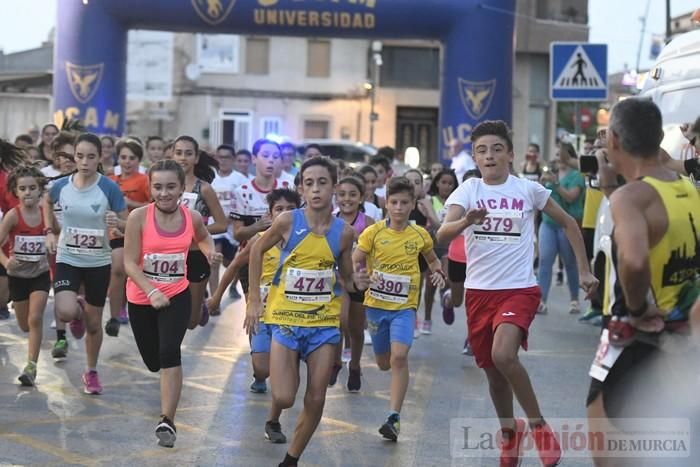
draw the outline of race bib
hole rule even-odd
[[[185,277],[185,266],[186,262],[185,253],[168,254],[150,253],[143,256],[143,271],[145,276],[149,279],[157,282],[166,283],[173,283],[178,281]]]
[[[490,210],[481,225],[474,225],[473,232],[476,241],[492,244],[519,244],[523,222],[523,214],[520,210]]]
[[[388,302],[402,304],[407,302],[411,280],[411,276],[391,274],[378,271],[374,271],[375,279],[369,289],[369,295],[376,299]]]
[[[13,255],[17,260],[28,262],[39,262],[45,255],[45,236],[16,236],[15,238]]]
[[[604,329],[601,335],[599,345],[593,362],[589,371],[589,376],[601,382],[604,382],[610,370],[623,351],[624,347],[612,346],[609,341],[609,333],[608,329]]]
[[[96,255],[101,253],[104,247],[104,230],[98,229],[87,229],[75,227],[65,227],[64,246],[71,253],[87,255]]]
[[[194,210],[199,195],[196,193],[188,192],[184,192],[181,197],[181,205],[190,209]]]
[[[331,292],[333,273],[333,269],[319,270],[311,270],[292,268],[287,269],[285,287],[285,296],[288,300],[299,303],[329,303],[333,297]]]

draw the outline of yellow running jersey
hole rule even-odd
[[[597,216],[600,205],[604,197],[604,193],[600,190],[587,187],[585,193],[584,208],[582,222],[582,228],[586,228],[595,229],[597,225]]]
[[[264,316],[264,322],[271,324],[308,327],[338,327],[341,306],[340,287],[337,278],[337,268],[340,252],[340,240],[345,224],[342,220],[334,217],[331,226],[325,236],[316,234],[312,232],[305,218],[303,208],[292,211],[293,218],[292,227],[288,242],[281,248],[278,263],[273,275]]]
[[[433,242],[429,234],[423,227],[409,224],[403,231],[397,231],[389,228],[389,218],[367,227],[360,236],[358,240],[358,248],[367,254],[367,269],[370,276],[374,276],[371,287],[365,292],[364,305],[384,310],[395,311],[409,309],[417,309],[420,295],[420,274],[418,258],[420,254],[425,254],[433,250]]]
[[[263,253],[262,273],[260,279],[260,294],[263,305],[263,309],[265,309],[270,288],[275,273],[279,264],[281,250],[276,244],[271,248]],[[261,238],[264,232],[256,234]],[[260,320],[264,322],[264,315]]]
[[[661,198],[668,216],[668,229],[660,242],[650,250],[651,287],[657,306],[666,313],[670,312],[677,304],[680,292],[684,285],[695,278],[700,271],[700,194],[686,176],[674,182],[667,182],[644,176],[642,180],[654,188]]]

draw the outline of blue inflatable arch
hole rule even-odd
[[[53,88],[56,120],[68,117],[82,119],[92,132],[121,135],[125,125],[127,31],[132,28],[170,31],[352,38],[416,38],[441,40],[444,46],[441,86],[440,124],[443,145],[454,137],[466,141],[474,125],[484,119],[501,119],[511,123],[512,81],[515,0],[146,0],[61,0],[58,10]]]

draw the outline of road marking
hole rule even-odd
[[[0,434],[0,436],[7,438],[17,443],[25,445],[33,449],[47,453],[60,458],[66,463],[71,464],[78,464],[86,466],[98,466],[100,462],[96,462],[94,458],[82,456],[62,449],[60,446],[48,443],[32,437],[26,434],[10,433],[6,434]]]
[[[141,374],[153,379],[160,379],[159,373],[153,373],[144,369],[134,367],[134,366],[118,362],[110,362],[108,363],[102,363],[103,366],[126,370]],[[217,394],[223,394],[223,389],[210,386],[189,381],[185,377],[183,380],[183,386],[185,386]]]

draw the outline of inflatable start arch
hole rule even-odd
[[[511,123],[512,79],[515,0],[147,0],[67,0],[59,2],[53,86],[55,118],[81,118],[92,132],[121,135],[125,125],[127,32],[130,28],[193,32],[380,39],[385,38],[439,39],[444,45],[441,91],[440,124],[443,145],[455,137],[467,141],[474,124],[485,119],[501,119]]]

